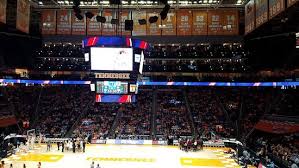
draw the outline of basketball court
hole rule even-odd
[[[87,145],[86,153],[73,153],[69,151],[62,152],[57,150],[56,144],[53,144],[51,152],[46,152],[46,146],[43,145],[32,150],[26,153],[20,153],[5,159],[6,167],[8,168],[10,163],[14,164],[14,168],[21,168],[25,162],[27,168],[36,168],[38,162],[42,162],[42,168],[89,168],[93,160],[96,164],[100,164],[101,168],[175,168],[186,168],[190,167],[209,168],[216,168],[220,167],[227,168],[237,168],[241,167],[236,164],[234,160],[229,158],[230,156],[224,152],[228,148],[206,148],[202,151],[194,152],[185,152],[180,150],[175,146],[165,146],[143,145]]]

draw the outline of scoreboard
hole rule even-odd
[[[113,36],[109,37],[90,37],[84,40],[83,40],[82,44],[84,49],[84,53],[85,61],[89,63],[91,74],[95,76],[91,83],[91,90],[96,92],[96,96],[95,98],[96,102],[106,103],[110,103],[114,102],[119,103],[130,103],[136,101],[136,95],[138,92],[138,87],[137,80],[142,73],[144,58],[144,51],[148,46],[147,42],[136,39],[132,39],[127,37],[118,37]]]
[[[96,93],[105,94],[128,94],[128,82],[116,81],[97,81],[96,84]]]

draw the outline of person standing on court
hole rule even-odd
[[[72,142],[73,153],[75,153],[75,147],[76,149],[75,141],[74,139]]]
[[[47,151],[50,151],[51,144],[49,139],[47,142]]]
[[[85,153],[86,142],[87,141],[83,140],[83,152]]]
[[[61,144],[62,152],[64,152],[64,148],[65,142],[63,140]]]
[[[60,149],[60,142],[57,142],[57,146],[59,152]]]
[[[39,162],[37,168],[41,168],[41,162]]]
[[[95,165],[93,161],[90,167],[91,168],[95,168]]]
[[[1,161],[0,168],[4,168],[5,162],[3,161]]]

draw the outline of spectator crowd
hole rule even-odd
[[[214,138],[239,138],[248,146],[253,148],[257,141],[259,144],[255,150],[261,157],[278,158],[289,164],[298,164],[299,159],[298,154],[298,138],[297,134],[276,136],[265,133],[256,134],[251,132],[256,124],[263,118],[268,115],[298,116],[298,103],[296,102],[299,90],[291,89],[269,88],[217,88],[213,87],[171,88],[142,88],[137,96],[137,103],[128,104],[102,103],[95,103],[95,95],[91,93],[88,85],[42,85],[37,86],[29,85],[20,85],[16,84],[1,88],[2,94],[0,101],[2,109],[0,114],[6,114],[5,109],[11,110],[8,114],[14,114],[19,121],[29,121],[29,127],[23,129],[23,134],[28,129],[35,128],[36,132],[49,137],[64,137],[71,134],[74,138],[79,138],[84,139],[88,137],[89,141],[101,139],[112,138],[124,139],[128,138],[132,139],[153,138],[157,136],[167,137],[190,136],[195,133],[203,138],[211,139]]]

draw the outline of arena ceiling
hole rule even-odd
[[[245,3],[248,1],[246,0],[168,0],[168,5],[169,3],[172,8],[211,8],[226,7],[243,8]],[[67,8],[72,7],[73,4],[73,0],[31,0],[31,1],[37,9],[38,8]],[[124,8],[154,8],[154,7],[163,5],[161,1],[162,0],[121,0],[121,6]],[[102,6],[103,7],[110,7],[109,0],[81,0],[80,3],[80,8],[97,8]]]

